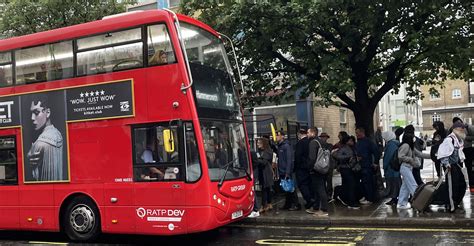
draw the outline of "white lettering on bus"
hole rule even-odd
[[[102,96],[100,97],[101,101],[105,101],[114,100],[114,99],[116,95],[104,95],[106,96]]]
[[[11,107],[14,103],[14,101],[7,101],[5,102],[0,102],[0,118],[2,123],[8,123],[12,122],[11,116],[12,117],[11,111]],[[6,115],[5,113],[6,110]]]
[[[142,219],[146,217],[147,217],[147,221],[174,221],[179,222],[184,215],[185,214],[185,210],[175,209],[148,209],[141,207],[137,209],[136,210],[137,216],[141,218]]]
[[[235,186],[231,187],[231,192],[234,192],[244,190],[246,187],[245,183],[244,185]]]
[[[198,90],[196,92],[196,97],[199,99],[210,101],[218,102],[219,100],[219,99],[218,95],[217,95],[202,93]]]

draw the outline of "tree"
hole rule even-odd
[[[127,5],[137,2],[134,0],[124,0],[119,2],[115,0],[86,0],[82,1],[66,0],[0,0],[0,34],[7,37],[24,35],[57,28],[78,24],[101,19],[104,16],[125,12]]]
[[[397,92],[402,83],[407,83],[407,95],[413,100],[423,97],[420,90],[420,85],[431,85],[430,93],[437,94],[434,86],[443,84],[447,78],[461,78],[467,80],[473,77],[473,72],[470,67],[473,52],[471,38],[472,3],[466,0],[401,1],[385,0],[322,0],[264,1],[236,3],[232,0],[225,4],[219,4],[215,1],[198,1],[184,0],[181,7],[185,14],[199,14],[199,19],[232,38],[238,50],[238,58],[246,78],[246,95],[245,100],[248,105],[255,105],[267,99],[276,102],[302,88],[303,97],[313,92],[321,105],[338,105],[353,110],[357,125],[365,128],[369,134],[373,133],[373,117],[377,104],[384,95],[392,89]],[[277,92],[270,98],[266,98],[270,91]]]

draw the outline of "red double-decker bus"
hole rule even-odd
[[[0,41],[0,229],[55,231],[63,231],[71,240],[90,240],[101,232],[164,235],[188,233],[213,229],[244,217],[250,213],[254,200],[248,143],[242,118],[241,108],[233,84],[234,78],[220,35],[209,27],[191,18],[164,10],[155,10],[115,16],[88,23]]]

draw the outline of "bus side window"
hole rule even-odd
[[[11,86],[12,84],[12,65],[11,52],[2,52],[0,55],[0,64],[0,87]]]
[[[133,165],[134,179],[136,181],[178,181],[183,180],[183,166],[180,157],[177,128],[164,125],[158,125],[154,125],[142,126],[133,128],[134,161]],[[169,129],[175,142],[174,151],[167,152],[164,145],[163,132]]]
[[[72,41],[65,41],[57,43],[49,44],[15,51],[16,71],[16,83],[19,84],[50,81],[73,77],[73,50]]]
[[[152,66],[157,65],[163,65],[173,63],[177,62],[176,61],[168,32],[166,25],[162,24],[148,26],[147,32],[148,34],[148,65]]]
[[[77,56],[77,75],[79,76],[111,72],[134,68],[143,67],[143,53],[142,28],[135,28],[131,29],[97,35],[89,37],[81,38],[77,40],[77,47],[78,51]]]
[[[0,185],[14,185],[18,184],[18,172],[17,167],[16,148],[15,137],[0,137]]]

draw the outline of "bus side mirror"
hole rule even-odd
[[[168,153],[172,153],[175,151],[174,148],[174,139],[173,132],[169,129],[167,129],[163,131],[163,135],[164,145],[165,151]]]

